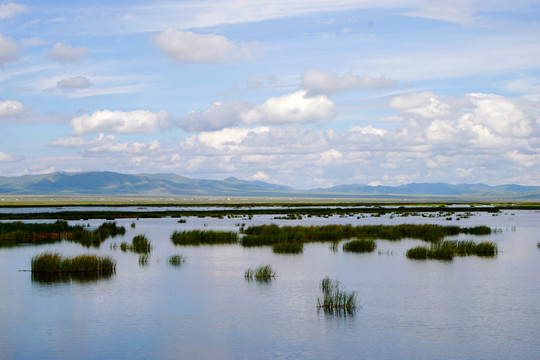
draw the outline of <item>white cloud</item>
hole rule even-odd
[[[214,131],[239,125],[268,124],[305,123],[331,119],[334,115],[335,105],[326,95],[308,96],[305,90],[295,92],[278,97],[270,98],[262,104],[254,105],[245,102],[237,101],[230,103],[215,102],[210,109],[197,112],[193,111],[181,117],[176,124],[187,131]]]
[[[93,86],[92,82],[86,77],[82,76],[77,76],[73,77],[67,78],[57,81],[56,86],[58,89],[67,90],[84,89]]]
[[[237,101],[230,103],[215,102],[210,109],[197,112],[193,111],[184,116],[181,117],[178,122],[178,126],[187,131],[213,131],[237,125],[240,121],[240,114],[252,107],[250,104],[244,102]]]
[[[501,96],[490,94],[477,94],[469,94],[468,97],[472,103],[476,106],[471,115],[471,120],[476,123],[484,125],[496,134],[504,136],[514,136],[521,137],[530,135],[532,130],[531,125],[531,120],[511,101]]]
[[[3,100],[5,101],[0,101],[0,119],[3,118],[9,118],[18,117],[24,115],[27,111],[25,107],[19,102],[14,100]]]
[[[450,106],[436,98],[432,92],[424,92],[421,93],[397,96],[391,100],[390,105],[395,109],[405,114],[416,116],[429,119],[444,117],[450,114]]]
[[[62,64],[75,63],[79,62],[82,58],[84,56],[87,54],[88,50],[86,47],[74,47],[68,44],[65,44],[58,42],[47,52],[47,56]]]
[[[96,111],[92,114],[82,116],[72,119],[71,124],[73,128],[73,135],[80,135],[99,132],[130,133],[150,133],[160,129],[165,129],[171,127],[171,120],[170,116],[167,112],[163,111],[156,113],[144,110],[138,110],[126,112],[118,111],[103,110],[101,111]]]
[[[16,158],[13,156],[8,154],[1,151],[0,152],[0,162],[11,162],[16,161]]]
[[[326,95],[308,96],[306,91],[301,90],[296,92],[278,97],[269,98],[265,103],[258,105],[251,109],[242,113],[241,118],[242,122],[246,124],[262,124],[304,123],[322,120],[330,120],[334,115],[335,105]]]
[[[171,58],[171,60],[177,63],[216,63],[223,62],[238,56],[245,58],[252,58],[252,53],[251,48],[257,44],[245,44],[237,45],[222,35],[210,34],[198,34],[188,31],[180,31],[171,28],[164,31],[154,38],[154,43],[158,49]]]
[[[313,70],[302,74],[301,81],[301,87],[307,90],[311,94],[331,94],[358,89],[375,89],[390,88],[395,86],[397,82],[382,76],[378,77],[361,76],[348,72],[340,76],[334,73],[321,72]]]
[[[259,171],[249,178],[252,180],[255,180],[269,182],[271,179],[269,175],[262,171]]]
[[[25,12],[27,8],[26,5],[18,4],[11,2],[7,3],[0,4],[0,20],[8,19],[9,18],[13,17],[19,13]]]
[[[477,24],[482,22],[482,19],[476,15],[478,9],[474,6],[477,1],[473,2],[468,0],[456,2],[441,1],[439,0],[433,1],[421,4],[420,4],[416,10],[403,13],[406,16],[419,17],[436,20],[440,20],[450,22],[454,22],[464,24]]]
[[[115,135],[107,135],[102,133],[96,138],[92,140],[88,140],[78,137],[72,137],[51,141],[49,145],[57,147],[79,148],[83,154],[94,156],[97,154],[111,154],[128,156],[139,155],[137,154],[149,155],[160,150],[162,146],[162,142],[155,140],[148,142],[117,142],[117,139]]]
[[[0,67],[2,67],[9,62],[17,60],[17,56],[18,48],[17,44],[11,41],[11,38],[5,37],[0,33]]]

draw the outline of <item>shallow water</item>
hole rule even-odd
[[[184,225],[173,218],[118,220],[128,230],[124,236],[108,240],[97,249],[70,243],[0,249],[0,358],[81,359],[115,358],[250,359],[342,359],[365,358],[390,359],[478,359],[537,358],[540,351],[540,301],[540,250],[536,245],[540,240],[540,211],[511,211],[494,216],[482,213],[464,219],[424,218],[420,216],[398,217],[307,217],[301,220],[277,220],[271,215],[226,219],[189,217]],[[412,261],[405,257],[406,249],[423,244],[416,240],[386,241],[377,239],[377,250],[369,254],[354,254],[331,251],[329,243],[308,243],[301,255],[277,255],[269,247],[245,248],[238,245],[175,247],[169,239],[174,230],[195,229],[237,230],[242,222],[247,226],[266,223],[286,225],[434,223],[465,226],[486,225],[501,230],[487,237],[459,236],[468,239],[497,242],[500,252],[495,258],[457,257],[452,261]],[[71,280],[50,283],[35,281],[27,270],[32,256],[50,250],[69,255],[92,253],[111,256],[117,260],[117,274],[105,279],[87,281]],[[320,280],[326,276],[339,280],[344,289],[357,291],[361,308],[352,316],[328,315],[316,308]],[[146,266],[139,265],[139,255],[110,248],[111,243],[129,242],[135,234],[145,234],[154,246]],[[269,283],[247,282],[243,271],[264,264],[271,264],[278,276]],[[174,254],[183,254],[187,261],[179,267],[169,265],[167,259]],[[98,226],[103,220],[73,222]]]

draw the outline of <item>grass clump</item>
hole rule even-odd
[[[343,251],[350,252],[355,252],[359,253],[366,252],[371,252],[375,250],[376,248],[376,244],[374,240],[372,239],[356,239],[358,240],[353,240],[343,244]]]
[[[175,231],[171,236],[171,240],[174,245],[200,245],[223,244],[230,244],[238,242],[238,233],[231,231],[219,231],[209,230],[205,231],[199,230],[191,230],[189,231]]]
[[[264,282],[270,281],[271,279],[275,277],[275,272],[270,265],[262,265],[255,269],[247,269],[245,272],[245,278],[248,280],[254,280]]]
[[[355,291],[350,292],[340,289],[340,285],[337,280],[333,280],[328,277],[324,277],[321,281],[320,287],[323,294],[322,298],[317,298],[317,307],[331,313],[335,311],[345,311],[349,313],[353,311],[357,308],[357,295]]]
[[[115,272],[116,262],[109,257],[99,257],[95,255],[81,255],[71,258],[65,257],[57,253],[46,252],[32,258],[31,263],[31,271],[34,273],[110,273]]]
[[[147,254],[151,252],[152,247],[150,242],[145,235],[140,234],[133,237],[131,244],[129,244],[126,242],[121,242],[120,247],[121,251],[125,252],[128,250],[140,254]]]
[[[168,260],[170,265],[176,266],[180,266],[181,264],[185,262],[185,256],[184,256],[181,254],[178,254],[170,256]]]
[[[476,243],[472,241],[441,241],[443,242],[434,243],[429,247],[421,246],[409,249],[406,253],[406,256],[411,259],[427,259],[452,260],[454,256],[467,256],[471,255],[484,256],[495,256],[498,252],[496,243],[490,242],[484,242]]]

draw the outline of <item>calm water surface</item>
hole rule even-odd
[[[540,211],[512,211],[499,214],[476,214],[466,219],[424,218],[420,216],[398,217],[351,217],[309,218],[295,221],[275,219],[270,215],[225,219],[189,217],[184,225],[173,218],[118,220],[128,230],[124,236],[108,240],[97,249],[70,243],[0,249],[0,359],[93,359],[112,358],[135,359],[353,359],[364,358],[387,359],[535,359],[540,355],[540,248]],[[377,250],[370,254],[352,254],[332,251],[328,243],[305,244],[302,255],[277,255],[269,247],[245,248],[238,245],[186,247],[174,247],[169,238],[174,230],[197,229],[237,230],[242,222],[247,226],[268,223],[286,225],[436,223],[466,226],[487,225],[501,230],[487,237],[462,236],[458,238],[497,242],[500,252],[496,258],[457,257],[452,261],[412,261],[405,257],[406,249],[423,244],[416,240],[386,241],[377,239]],[[91,281],[69,280],[51,283],[36,281],[28,271],[31,257],[49,249],[67,255],[88,253],[112,256],[117,262],[117,273],[109,278]],[[361,308],[352,316],[329,315],[316,309],[320,280],[326,276],[339,280],[344,289],[357,291]],[[154,246],[146,266],[139,265],[139,255],[110,248],[112,243],[130,242],[135,234],[145,234]],[[269,283],[247,282],[243,271],[265,264],[271,264],[278,276]],[[167,259],[174,254],[183,254],[188,260],[178,268],[169,265]],[[98,226],[103,220],[89,220],[80,223]]]

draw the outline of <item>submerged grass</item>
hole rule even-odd
[[[262,265],[255,269],[248,268],[245,272],[245,278],[248,280],[254,280],[262,282],[267,282],[271,280],[273,278],[275,278],[275,272],[270,265]]]
[[[177,254],[169,257],[169,264],[175,266],[179,266],[183,263],[185,262],[185,256],[184,256],[181,254]]]
[[[326,277],[321,280],[320,287],[323,294],[322,298],[317,298],[317,308],[326,310],[325,312],[333,313],[335,311],[345,311],[349,313],[353,312],[357,307],[357,293],[354,291],[350,292],[340,289],[340,285],[337,280],[333,280],[328,277]]]
[[[376,248],[376,244],[374,240],[372,239],[356,239],[358,240],[353,240],[343,244],[343,251],[350,252],[355,252],[359,253],[366,252],[371,252],[375,250]]]
[[[298,254],[303,252],[303,243],[299,242],[281,242],[273,245],[272,244],[272,249],[274,253],[281,254]]]
[[[209,230],[205,231],[199,230],[191,230],[189,231],[175,231],[171,236],[171,240],[174,245],[200,245],[223,244],[229,244],[238,242],[238,233],[231,231],[219,231]]]
[[[80,255],[72,258],[64,257],[58,253],[48,252],[32,257],[31,264],[31,271],[37,273],[79,273],[102,272],[114,272],[116,265],[115,261],[109,257],[99,257],[95,255]]]
[[[452,260],[454,256],[467,256],[471,255],[484,256],[495,256],[498,252],[496,243],[490,242],[484,242],[476,243],[472,241],[441,241],[443,242],[433,243],[430,247],[420,246],[407,250],[406,256],[411,259],[427,259]]]

